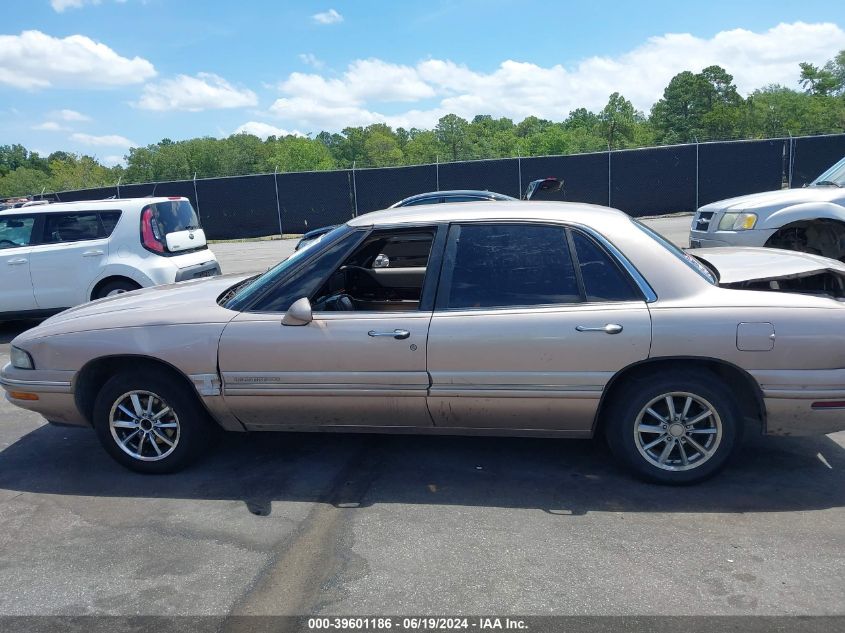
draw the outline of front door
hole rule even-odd
[[[30,274],[30,265],[31,239],[36,221],[34,215],[12,215],[7,212],[0,216],[0,313],[22,312],[37,309]]]
[[[366,236],[338,259],[338,263],[325,270],[322,263],[333,256],[334,245],[307,266],[301,278],[290,278],[228,324],[219,343],[219,363],[225,398],[234,413],[248,428],[357,427],[407,427],[432,426],[425,401],[430,381],[426,369],[426,343],[432,308],[421,301],[435,228],[422,228],[376,231]],[[314,319],[304,325],[281,325],[285,310],[302,295],[310,300]]]
[[[597,241],[582,232],[559,225],[486,223],[457,226],[450,228],[437,302],[429,333],[428,364],[432,382],[429,403],[435,425],[443,427],[564,431],[574,436],[590,435],[603,388],[617,371],[648,356],[652,334],[648,307],[632,281]]]

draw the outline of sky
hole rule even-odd
[[[741,94],[773,83],[798,88],[799,62],[823,63],[845,47],[845,21],[833,0],[742,0],[689,3],[672,0],[639,1],[429,0],[425,2],[358,0],[299,1],[267,0],[0,0],[0,144],[19,143],[44,155],[59,149],[92,155],[107,164],[121,164],[130,147],[200,136],[224,137],[243,130],[258,135],[309,134],[380,122],[396,127],[432,128],[443,114],[508,116],[517,122],[530,115],[560,121],[578,106],[599,111],[613,92],[619,92],[646,113],[674,74],[718,63],[732,73]]]

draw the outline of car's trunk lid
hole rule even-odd
[[[703,261],[716,270],[720,287],[735,288],[828,295],[838,299],[845,299],[845,263],[808,253],[768,248],[742,247],[689,249],[688,253]]]

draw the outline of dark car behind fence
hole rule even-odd
[[[782,188],[803,186],[845,155],[845,134],[746,141],[717,142],[570,155],[470,161],[415,166],[254,175],[138,184],[60,192],[47,196],[64,201],[159,195],[188,197],[198,211],[209,239],[248,238],[283,233],[301,233],[323,226],[341,223],[360,214],[386,207],[403,198],[426,191],[456,189],[484,189],[519,197],[531,180],[552,176],[563,178],[565,186],[558,195],[561,200],[609,205],[636,217],[694,210],[700,205],[735,196]]]

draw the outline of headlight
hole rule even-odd
[[[12,366],[19,369],[34,369],[34,364],[31,355],[23,350],[11,345],[10,358]]]
[[[735,231],[752,229],[756,225],[757,215],[753,213],[745,212],[730,212],[724,214],[720,220],[718,230],[733,230]]]

